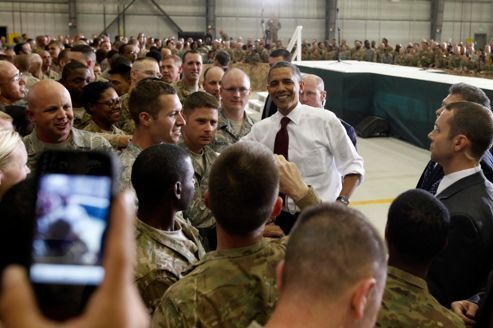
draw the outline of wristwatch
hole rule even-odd
[[[344,205],[347,206],[351,203],[350,202],[348,198],[345,196],[341,195],[337,197],[336,201],[338,201]]]

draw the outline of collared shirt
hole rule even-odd
[[[135,280],[140,293],[150,313],[153,313],[161,298],[168,287],[183,277],[183,273],[193,264],[199,261],[206,254],[199,240],[198,231],[185,221],[175,216],[175,231],[165,231],[157,229],[137,219],[136,224],[137,261],[135,271]]]
[[[472,168],[454,172],[444,176],[440,182],[437,189],[436,195],[440,194],[441,192],[459,180],[478,172],[481,171],[481,166],[479,165]]]
[[[287,237],[280,239],[274,239],[264,238],[259,242],[247,247],[219,250],[210,252],[182,279],[169,288],[163,297],[153,316],[153,327],[247,327],[252,320],[265,324],[273,310],[277,299],[276,276],[276,268],[279,261],[284,258]]]
[[[35,129],[28,135],[23,138],[28,156],[28,166],[33,173],[38,158],[43,151],[47,149],[58,149],[81,150],[102,150],[111,151],[112,148],[108,141],[99,135],[100,134],[85,131],[74,128],[72,128],[69,138],[63,143],[54,144],[46,143],[38,139],[36,129]]]
[[[257,122],[245,112],[242,126],[239,132],[235,132],[232,121],[224,116],[224,111],[221,107],[219,110],[218,121],[217,129],[214,141],[210,145],[212,149],[217,152],[221,152],[224,148],[237,142],[251,131],[252,126]]]
[[[465,327],[461,319],[449,310],[444,307],[429,293],[426,281],[405,271],[399,269],[395,267],[388,266],[388,275],[381,307],[378,316],[376,327]]]
[[[287,126],[289,138],[288,160],[294,162],[299,169],[305,182],[313,187],[320,198],[324,201],[334,202],[342,189],[342,177],[351,174],[360,174],[362,179],[364,174],[363,159],[357,152],[350,140],[344,128],[335,114],[329,111],[315,109],[299,103],[287,116],[291,121]],[[276,135],[281,126],[280,120],[285,116],[278,112],[272,116],[257,123],[253,126],[251,132],[241,140],[258,141],[273,150]],[[284,209],[292,213],[299,210],[291,198],[288,198]]]

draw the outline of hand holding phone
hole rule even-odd
[[[104,264],[106,271],[104,279],[101,285],[91,297],[83,315],[74,318],[63,325],[69,327],[148,327],[150,323],[149,317],[146,309],[133,282],[133,267],[135,260],[134,216],[133,199],[128,193],[116,197],[111,213],[111,223],[108,235]],[[18,266],[11,266],[6,269],[2,279],[2,292],[0,296],[0,316],[6,327],[34,327],[43,328],[54,327],[55,323],[41,315],[33,295],[33,291],[29,283],[25,270]]]

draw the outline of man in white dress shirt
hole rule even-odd
[[[272,67],[269,72],[267,89],[278,109],[276,114],[255,124],[250,133],[242,139],[260,142],[277,153],[277,149],[287,147],[287,158],[298,166],[306,183],[312,186],[322,200],[331,202],[336,201],[349,205],[349,198],[364,176],[363,159],[359,156],[340,122],[332,112],[315,110],[311,106],[303,105],[299,101],[299,95],[304,86],[299,69],[296,65],[286,62],[279,62]],[[282,213],[276,220],[276,224],[280,225],[285,233],[289,232],[296,219],[299,210],[292,199],[286,198]],[[276,140],[283,129],[282,124],[287,130],[287,136],[281,137],[287,145],[279,146]]]

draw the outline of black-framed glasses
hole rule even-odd
[[[223,88],[223,90],[229,93],[234,94],[238,92],[242,95],[246,95],[247,94],[249,90],[248,88],[241,87],[239,88]]]
[[[114,98],[104,102],[97,102],[97,104],[109,106],[107,107],[114,107],[120,104],[120,98]]]

